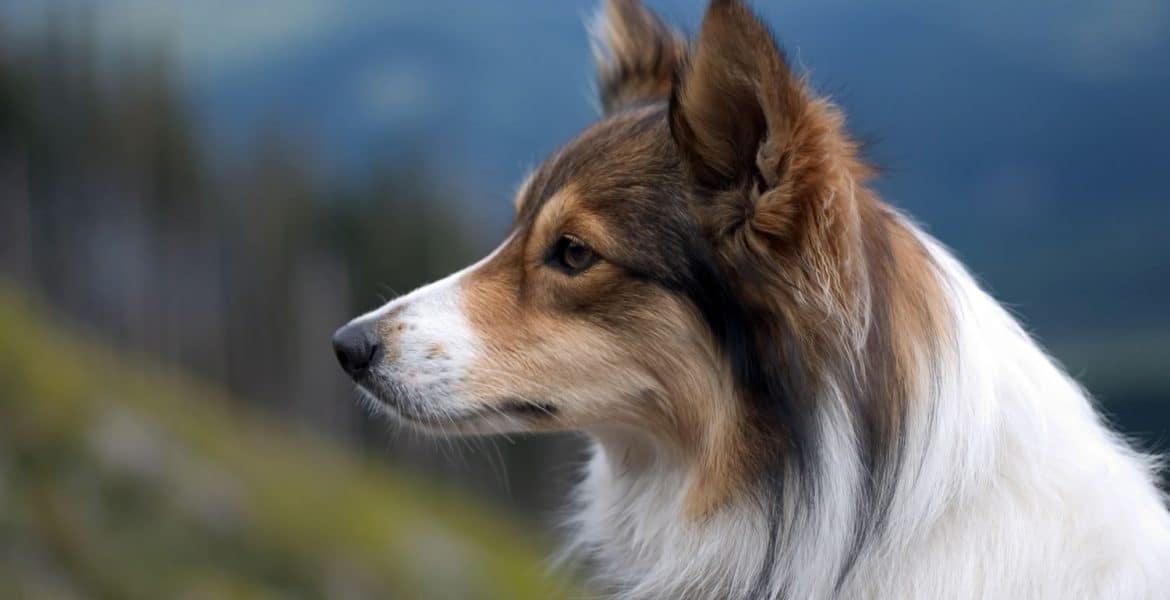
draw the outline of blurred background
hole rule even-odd
[[[420,438],[362,413],[328,346],[334,327],[394,296],[474,260],[499,242],[511,218],[511,192],[530,167],[597,117],[585,21],[594,0],[428,0],[0,0],[0,597],[334,597],[538,598],[569,595],[570,583],[545,576],[540,561],[557,539],[553,526],[582,453],[572,436],[444,443]],[[977,274],[1093,392],[1118,427],[1148,449],[1170,449],[1170,108],[1170,5],[1162,0],[984,2],[759,0],[755,3],[816,87],[843,105],[871,160],[885,170],[878,189],[957,252]],[[670,20],[693,32],[704,7],[700,0],[648,1]]]

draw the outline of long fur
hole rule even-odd
[[[853,288],[830,279],[806,288],[825,290],[827,306],[816,327],[843,332],[811,392],[806,432],[810,466],[768,470],[730,506],[696,521],[684,518],[693,472],[669,451],[625,430],[594,430],[594,454],[579,490],[573,551],[591,558],[606,590],[624,598],[1164,598],[1170,591],[1170,515],[1156,486],[1158,461],[1134,451],[1102,422],[1089,397],[972,278],[945,248],[896,213],[892,218],[926,254],[928,288],[940,289],[929,339],[909,348],[911,368],[896,370],[893,386],[908,391],[889,427],[884,444],[863,407],[874,381],[873,319],[882,317],[875,304],[890,301],[866,279],[878,276],[860,260],[843,260],[849,249],[832,258],[858,265]],[[675,102],[696,104],[691,121],[709,129],[706,136],[684,121],[682,146],[698,149],[697,179],[731,177],[745,162],[790,152],[767,145],[786,142],[812,156],[852,154],[848,144],[830,134],[811,142],[793,138],[837,117],[806,98],[781,62],[729,60],[745,42],[762,49],[771,40],[739,2],[713,2],[695,55],[677,63]],[[645,70],[623,68],[640,62],[636,48],[683,47],[635,2],[611,2],[610,17],[655,27],[599,26],[613,50],[601,68],[603,103],[609,107],[653,98]],[[835,171],[832,202],[846,206],[865,203],[862,168],[812,164],[808,171]],[[753,112],[724,110],[737,94],[764,105],[762,134],[743,129]],[[762,219],[789,206],[757,200],[756,206],[737,210]],[[771,87],[736,90],[738,82],[760,82],[759,71],[775,71]],[[828,274],[837,271],[814,263],[805,272]],[[650,52],[640,60],[658,65],[662,52]],[[783,120],[770,120],[767,103],[773,102]],[[629,41],[629,31],[661,40]],[[795,227],[783,213],[775,230]],[[913,337],[914,331],[889,331],[886,336]],[[747,30],[728,35],[726,29],[746,23]],[[799,297],[798,303],[815,301],[815,292]],[[758,138],[764,147],[742,154]],[[783,181],[764,181],[787,191]],[[886,462],[875,467],[875,452]]]
[[[1068,377],[942,246],[922,232],[917,234],[939,266],[936,275],[948,291],[947,308],[957,326],[952,351],[932,357],[928,397],[912,404],[931,408],[910,416],[896,489],[884,526],[857,539],[867,525],[855,509],[865,471],[846,400],[831,394],[818,400],[817,444],[826,450],[815,467],[821,492],[810,504],[786,485],[762,485],[729,509],[698,523],[681,523],[677,517],[688,472],[679,465],[655,464],[630,469],[625,456],[654,451],[639,447],[641,440],[617,435],[599,438],[578,495],[574,550],[593,559],[608,591],[621,598],[898,598],[1157,599],[1170,594],[1170,521],[1161,495],[1151,483],[1158,467],[1153,458],[1136,453],[1104,426],[1083,389]],[[764,550],[779,544],[780,550],[771,558]]]

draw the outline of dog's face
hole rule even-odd
[[[827,321],[816,298],[833,292],[842,279],[807,267],[834,268],[839,251],[830,238],[851,220],[825,213],[827,182],[854,174],[827,165],[832,153],[851,156],[852,148],[836,137],[839,120],[828,106],[810,99],[801,80],[789,72],[770,34],[741,1],[713,1],[694,49],[635,1],[610,0],[600,78],[605,117],[538,167],[517,193],[515,222],[503,244],[479,263],[396,300],[340,329],[333,342],[344,367],[378,403],[419,428],[446,433],[489,433],[521,430],[614,429],[646,432],[686,446],[719,444],[717,439],[743,429],[753,397],[781,397],[797,378],[780,372],[787,350],[813,337],[801,333],[800,323]]]
[[[595,125],[536,170],[517,194],[515,223],[503,244],[478,264],[394,301],[351,325],[368,340],[371,363],[355,370],[360,386],[406,421],[435,431],[488,433],[502,431],[623,426],[646,428],[700,409],[667,405],[668,399],[704,396],[679,387],[709,386],[727,380],[721,372],[724,362],[695,299],[714,281],[711,252],[689,207],[694,191],[671,136],[664,106],[622,112]],[[705,390],[712,399],[719,390]]]
[[[449,433],[486,433],[523,430],[631,428],[685,441],[714,420],[735,421],[740,407],[734,402],[735,368],[727,345],[728,321],[742,314],[711,239],[723,221],[743,222],[747,202],[758,201],[787,159],[775,156],[773,127],[755,89],[757,85],[794,86],[772,40],[752,14],[738,3],[717,3],[709,14],[698,51],[691,56],[684,41],[634,1],[610,2],[606,31],[609,55],[601,64],[602,101],[608,115],[538,167],[517,193],[515,223],[503,244],[481,262],[396,300],[340,329],[333,340],[340,360],[364,391],[405,421],[428,430]],[[686,69],[688,83],[674,85]]]

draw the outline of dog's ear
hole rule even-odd
[[[669,98],[676,75],[686,60],[687,44],[683,36],[665,24],[653,13],[643,6],[640,0],[605,0],[603,7],[591,29],[592,44],[597,65],[600,99],[603,110],[608,115],[637,104],[664,101]]]
[[[768,29],[741,0],[714,0],[710,3],[688,66],[673,90],[670,109],[671,132],[698,182],[713,189],[724,189],[752,184],[755,192],[764,195],[782,185],[799,141],[794,138],[809,101],[803,81],[792,73]]]

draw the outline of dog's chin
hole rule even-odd
[[[375,381],[363,381],[358,387],[365,404],[374,411],[384,414],[417,430],[432,434],[451,436],[465,436],[520,433],[548,429],[548,422],[556,419],[556,410],[548,404],[536,402],[511,399],[469,408],[462,407],[450,408],[439,406],[438,402],[393,386],[389,389]]]

